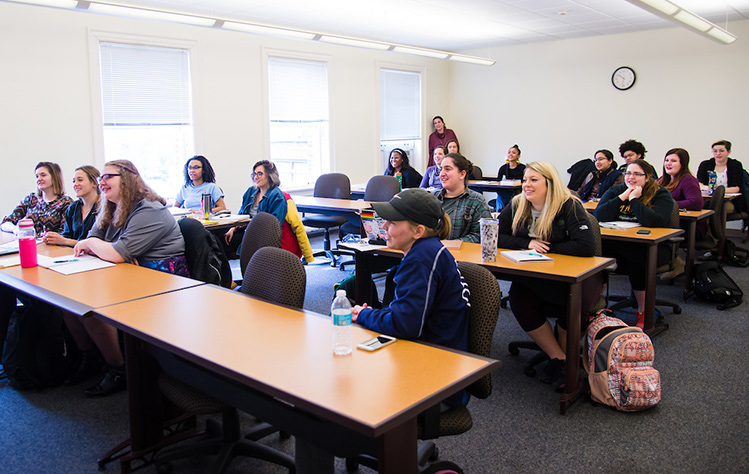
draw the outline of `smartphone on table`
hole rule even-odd
[[[393,343],[397,340],[395,337],[384,335],[379,335],[357,345],[357,348],[363,350],[372,352]]]

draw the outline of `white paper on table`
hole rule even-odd
[[[89,255],[82,255],[77,257],[73,254],[63,256],[51,257],[40,255],[37,256],[38,265],[44,267],[62,274],[67,275],[115,266],[116,264],[102,260],[97,257]]]
[[[211,215],[211,220],[215,222],[224,223],[231,223],[245,220],[249,220],[250,215],[238,214],[233,214],[229,215]]]
[[[641,224],[636,222],[622,221],[612,221],[608,222],[599,222],[600,227],[608,228],[613,229],[629,229],[642,226]]]
[[[11,256],[0,258],[0,268],[6,268],[14,266],[20,265],[20,256],[18,255],[13,255],[15,256]]]

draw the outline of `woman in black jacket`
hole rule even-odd
[[[564,185],[556,168],[550,162],[536,161],[528,164],[525,170],[522,190],[500,214],[499,248],[528,249],[543,253],[549,252],[577,256],[589,257],[594,255],[595,239],[585,210],[580,200],[572,195]],[[520,325],[549,357],[549,362],[539,378],[542,382],[554,384],[555,389],[561,388],[564,381],[564,366],[566,358],[566,313],[567,285],[530,278],[515,278],[513,282],[509,294],[511,308]],[[602,293],[602,278],[599,272],[582,283],[582,317],[587,317],[588,313]],[[547,317],[558,317],[558,339],[554,334]]]
[[[708,171],[715,171],[717,175],[717,179],[716,186],[724,184],[726,193],[744,193],[743,187],[744,171],[741,161],[729,158],[731,151],[731,142],[726,140],[721,140],[716,142],[712,146],[713,158],[704,161],[700,163],[697,174],[697,178],[700,183],[700,188],[704,191],[708,190],[709,178]],[[726,212],[728,214],[735,212],[742,212],[745,207],[745,200],[743,196],[739,196],[738,198],[725,202]]]
[[[385,171],[384,175],[395,176],[400,173],[401,177],[402,189],[411,188],[418,188],[422,180],[422,176],[418,171],[411,167],[407,153],[403,150],[399,148],[394,148],[390,154],[388,167]]]
[[[627,167],[624,184],[611,187],[603,196],[596,209],[595,214],[599,221],[604,222],[618,220],[636,222],[648,227],[670,227],[674,203],[671,193],[656,182],[653,167],[644,160],[638,159],[631,162]],[[637,327],[644,328],[644,313],[646,289],[646,269],[645,246],[635,243],[603,240],[603,252],[605,256],[616,258],[618,266],[617,272],[626,273],[629,277],[638,308],[636,312],[637,320]],[[668,262],[669,255],[667,247],[658,247],[658,265]]]

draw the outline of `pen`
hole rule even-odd
[[[71,258],[73,259],[70,259],[56,260],[52,262],[55,264],[73,262],[75,262],[79,260],[76,258]]]

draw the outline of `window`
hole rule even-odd
[[[194,154],[189,50],[184,49],[101,42],[99,48],[104,151],[105,161],[127,159],[135,164],[145,181],[160,195],[171,199],[184,182],[183,167],[185,160]]]
[[[388,165],[389,154],[392,149],[397,147],[405,150],[408,154],[412,166],[418,167],[421,154],[421,73],[383,68],[380,71],[380,103],[381,109],[380,120],[381,150],[383,169]]]
[[[277,166],[284,187],[308,187],[313,185],[319,175],[328,170],[330,161],[329,112],[327,62],[277,57],[268,57],[268,86],[270,130],[270,158]]]

